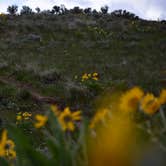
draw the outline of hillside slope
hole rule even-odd
[[[8,85],[1,81],[0,88],[0,110],[41,110],[41,103],[34,101],[27,88],[18,88],[12,84],[16,81],[27,86],[41,95],[60,99],[65,103],[72,106],[90,109],[91,101],[105,89],[117,86],[123,88],[138,85],[148,90],[158,92],[165,84],[166,68],[165,64],[166,60],[166,26],[165,22],[157,22],[141,20],[134,20],[118,17],[112,17],[108,15],[104,15],[98,18],[92,16],[68,14],[69,15],[43,15],[38,14],[26,16],[0,16],[0,78],[10,79]],[[99,73],[99,79],[97,82],[90,84],[81,83],[81,75],[85,73],[92,73],[95,72]]]

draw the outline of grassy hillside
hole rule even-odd
[[[89,16],[82,14],[52,15],[37,14],[33,15],[24,15],[20,16],[0,15],[0,77],[1,81],[0,86],[0,110],[5,113],[16,112],[20,110],[32,110],[41,111],[45,106],[45,102],[35,101],[33,93],[46,97],[54,97],[63,108],[66,104],[76,108],[82,108],[88,112],[97,97],[104,91],[115,88],[125,89],[134,85],[138,85],[145,89],[158,93],[161,88],[165,87],[165,81],[166,69],[165,65],[166,59],[166,26],[165,22],[160,22],[140,20],[133,20],[121,17],[113,17],[109,15],[103,15],[99,17]],[[81,82],[81,76],[85,73],[93,73],[95,72],[99,73],[99,81],[86,82]]]

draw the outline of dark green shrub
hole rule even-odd
[[[8,6],[7,11],[9,14],[14,15],[16,14],[18,10],[18,6],[14,5],[10,6]]]

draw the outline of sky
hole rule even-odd
[[[101,5],[102,6],[107,5],[109,6],[109,10],[112,11],[118,9],[125,9],[129,11],[134,13],[142,18],[147,19],[154,20],[161,19],[159,20],[166,19],[166,0],[0,0],[0,12],[6,12],[6,10],[8,6],[14,4],[19,6],[19,8],[24,5],[31,7],[33,9],[37,8],[35,7],[39,7],[43,10],[46,9],[50,9],[55,5],[59,5],[63,4],[68,8],[72,8],[75,6],[79,6],[83,8],[88,7],[94,8],[98,10],[100,10]]]

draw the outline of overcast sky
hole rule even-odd
[[[129,11],[133,12],[140,16],[141,18],[150,19],[156,19],[154,20],[161,19],[166,19],[166,0],[0,0],[0,12],[6,12],[7,5],[8,6],[12,4],[15,4],[19,6],[21,9],[21,6],[25,5],[29,6],[34,9],[38,6],[39,7],[43,10],[44,9],[50,9],[53,7],[51,6],[63,4],[68,8],[71,8],[75,6],[86,7],[91,7],[99,10],[101,6],[106,5],[108,5],[110,10],[111,11],[117,9],[125,9]]]

